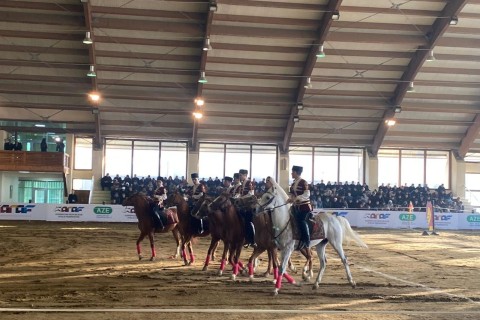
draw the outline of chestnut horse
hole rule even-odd
[[[184,265],[189,265],[194,263],[195,259],[191,242],[194,237],[203,237],[209,235],[208,227],[205,223],[202,234],[198,232],[200,224],[200,219],[191,215],[189,206],[183,195],[176,191],[168,196],[164,203],[166,207],[175,207],[179,218],[179,222],[177,228],[181,236],[181,250],[184,261]],[[186,250],[187,246],[189,252],[190,260],[187,260]]]
[[[154,241],[154,233],[167,233],[171,230],[177,244],[177,253],[179,248],[180,234],[176,227],[178,222],[176,210],[172,210],[168,213],[171,217],[174,223],[167,224],[163,230],[156,230],[151,212],[151,206],[148,198],[144,195],[137,193],[125,199],[122,204],[124,206],[134,206],[136,216],[138,220],[138,226],[140,233],[136,243],[137,253],[140,261],[143,258],[141,252],[141,241],[147,236],[149,237],[151,252],[151,256],[150,260],[153,261],[156,256]]]

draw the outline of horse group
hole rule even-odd
[[[279,293],[283,277],[290,283],[295,283],[294,279],[286,272],[287,268],[294,270],[289,258],[294,250],[296,236],[294,221],[291,216],[290,207],[285,196],[275,190],[267,192],[259,199],[253,197],[233,199],[227,194],[223,194],[214,199],[205,196],[198,200],[196,205],[192,210],[195,215],[191,214],[189,206],[183,195],[177,192],[170,194],[164,202],[168,214],[172,217],[169,224],[162,230],[155,230],[154,224],[150,214],[150,206],[145,196],[138,194],[132,195],[124,201],[123,205],[134,207],[137,218],[140,235],[137,241],[137,254],[142,260],[141,247],[141,241],[148,235],[152,254],[150,260],[154,260],[156,256],[154,241],[154,232],[164,233],[172,232],[177,245],[176,253],[172,257],[176,258],[180,253],[186,266],[195,262],[192,244],[193,238],[211,236],[211,241],[203,267],[204,271],[208,269],[210,261],[215,259],[215,251],[220,241],[224,242],[224,246],[218,274],[222,275],[228,262],[232,267],[232,279],[236,278],[240,272],[248,272],[249,278],[253,279],[256,262],[259,255],[267,250],[269,261],[268,268],[264,275],[273,274],[275,281],[274,295]],[[349,238],[362,247],[367,247],[356,232],[351,229],[349,222],[345,218],[320,212],[315,218],[319,222],[325,236],[321,239],[311,241],[311,247],[315,245],[321,267],[313,287],[317,289],[326,266],[325,247],[329,241],[338,254],[344,265],[349,283],[355,287],[342,245],[344,238]],[[253,222],[256,230],[255,241],[257,245],[245,266],[240,259],[245,237],[244,221],[238,211],[242,209],[255,211]],[[311,248],[307,248],[301,251],[307,259],[302,275],[303,279],[308,280],[313,276]],[[281,253],[280,263],[278,263],[277,252]],[[187,258],[187,248],[189,253]]]

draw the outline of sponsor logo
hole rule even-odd
[[[55,208],[55,212],[82,212],[83,208],[84,209],[83,205],[82,207],[70,206],[58,206]]]
[[[34,205],[2,205],[0,208],[0,213],[10,213],[8,214],[15,213],[20,213],[24,214],[32,211],[32,209],[36,206]]]
[[[453,216],[451,215],[435,215],[435,221],[449,221],[451,220]]]
[[[125,214],[134,214],[135,212],[134,207],[124,207],[123,212]]]
[[[402,221],[415,221],[416,219],[416,215],[414,214],[400,214],[399,219]]]
[[[384,220],[389,219],[390,213],[369,213],[365,215],[365,218],[368,219]]]
[[[94,213],[97,214],[111,214],[113,211],[114,210],[110,207],[95,207],[94,209]]]
[[[471,223],[480,223],[480,215],[471,215],[467,216],[467,221]]]

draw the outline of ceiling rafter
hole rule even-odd
[[[206,44],[203,44],[209,39],[212,32],[212,24],[214,16],[214,12],[216,11],[216,2],[211,0],[207,9],[208,10],[207,17],[205,23],[204,34],[202,46]],[[194,151],[198,150],[198,139],[199,119],[193,118],[193,122],[192,135],[190,147],[190,151]],[[199,72],[205,72],[208,53],[209,50],[202,50],[202,54],[200,60],[200,65]],[[202,98],[203,93],[204,85],[203,83],[197,82],[197,87],[196,98]],[[197,75],[200,76],[200,73]]]
[[[330,0],[321,21],[320,27],[317,29],[316,38],[311,47],[301,75],[301,80],[298,86],[296,95],[293,106],[291,107],[290,114],[285,130],[283,141],[280,147],[281,148],[281,152],[286,153],[289,151],[289,147],[294,127],[294,117],[298,115],[297,103],[302,103],[306,90],[304,87],[308,77],[311,77],[317,59],[316,54],[319,50],[319,46],[325,42],[332,23],[332,16],[333,12],[338,11],[343,0]]]
[[[386,110],[382,119],[378,126],[378,128],[369,151],[371,155],[376,156],[388,131],[388,126],[385,122],[386,120],[394,118],[396,115],[394,108],[401,105],[406,94],[409,83],[413,81],[427,58],[429,51],[433,49],[442,35],[445,33],[450,24],[450,20],[443,17],[456,17],[469,0],[457,0],[448,2],[440,15],[433,24],[430,32],[426,34],[425,38],[429,41],[427,44],[417,50],[401,78],[401,82],[397,86],[391,99],[389,108]]]
[[[94,68],[95,73],[98,72],[97,68],[95,50],[95,39],[93,30],[92,17],[92,11],[90,2],[83,2],[84,13],[84,17],[86,29],[90,34],[90,36],[93,42],[92,44],[88,45],[90,66]],[[93,141],[93,147],[96,149],[101,149],[103,145],[102,141],[101,122],[100,115],[99,102],[90,101],[92,108],[92,112],[94,117],[95,129],[95,135]],[[98,92],[98,88],[97,77],[95,76],[91,78],[93,92]]]

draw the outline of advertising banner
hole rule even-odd
[[[61,205],[52,205],[47,214],[47,221],[80,221],[87,222],[85,221],[96,222],[138,222],[134,212],[133,207],[125,207],[118,205],[90,205],[68,204],[63,204]]]
[[[332,210],[314,209],[312,212],[314,215],[323,212],[343,217],[347,219],[352,227],[357,227],[357,216],[354,212],[346,210],[340,210],[338,211]]]
[[[48,204],[6,204],[0,203],[0,220],[46,220],[46,215]]]

